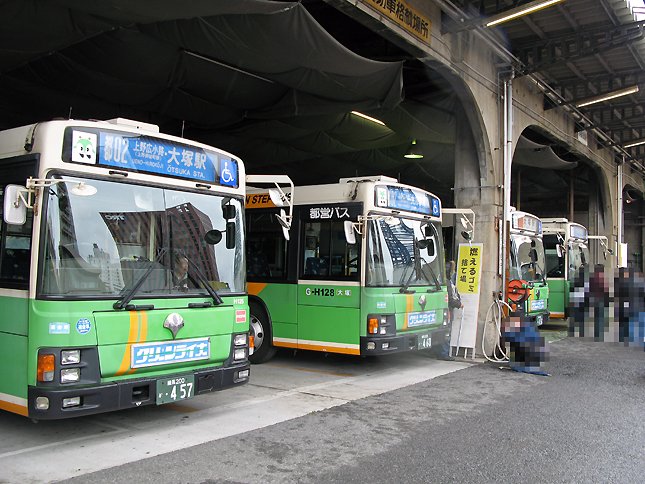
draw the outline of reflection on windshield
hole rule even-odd
[[[513,234],[511,236],[511,256],[510,275],[511,279],[522,279],[531,282],[542,281],[545,267],[545,257],[543,244],[541,238],[534,236],[528,236]]]
[[[91,196],[79,196],[73,189],[82,179],[63,177],[65,181],[48,187],[45,244],[45,259],[40,280],[41,294],[52,296],[78,295],[83,296],[116,296],[128,291],[145,275],[137,293],[145,295],[182,294],[204,295],[203,278],[219,293],[244,291],[242,207],[239,200],[210,195],[96,180],[82,180],[98,190]],[[222,204],[232,204],[236,209],[236,236],[235,247],[227,249],[224,239],[213,245],[207,243],[206,234],[225,232],[226,221],[222,213]],[[185,282],[176,284],[177,276],[184,268],[186,258],[190,263]],[[205,277],[197,277],[197,271]]]
[[[580,268],[589,265],[589,251],[587,245],[581,242],[571,242],[568,249],[569,266],[568,269],[568,279],[572,281],[574,280]]]
[[[368,225],[367,262],[366,286],[434,286],[438,283],[443,285],[443,248],[438,225],[415,220],[392,217],[380,217],[375,220],[371,220]],[[419,255],[416,261],[415,251]],[[417,251],[414,246],[417,240]]]

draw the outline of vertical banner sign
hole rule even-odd
[[[457,355],[460,348],[472,348],[474,357],[476,341],[480,293],[481,267],[483,244],[479,243],[474,244],[459,244],[458,257],[456,264],[456,286],[461,298],[463,309],[455,309],[451,335],[451,347],[456,347]]]

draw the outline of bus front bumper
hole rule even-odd
[[[248,383],[250,371],[250,362],[245,362],[237,365],[223,368],[206,369],[190,372],[179,372],[172,375],[133,379],[103,384],[72,386],[58,386],[54,388],[28,386],[28,417],[38,420],[49,420],[69,418],[137,407],[157,403],[157,384],[159,380],[165,380],[190,375],[194,376],[194,396]],[[63,401],[75,398],[80,397],[80,404],[64,408]],[[47,409],[38,409],[37,402],[42,406],[45,401],[49,404]]]
[[[449,326],[441,326],[441,327],[413,333],[400,333],[396,335],[387,335],[383,336],[375,335],[361,336],[360,341],[360,352],[361,356],[370,355],[381,355],[385,354],[426,349],[433,347],[441,346],[445,341],[449,341],[450,335]]]

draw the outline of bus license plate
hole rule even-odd
[[[195,393],[194,375],[183,375],[185,376],[170,377],[157,380],[156,403],[158,405],[174,402],[187,399],[193,397]]]
[[[431,338],[430,334],[422,334],[417,336],[417,348],[418,350],[427,349],[431,348],[432,344]]]

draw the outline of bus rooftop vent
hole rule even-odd
[[[159,126],[153,124],[141,122],[124,118],[115,118],[105,121],[109,123],[121,126],[125,126],[135,128],[144,131],[159,133]]]
[[[376,182],[381,181],[395,183],[399,181],[394,178],[382,175],[378,175],[376,176],[369,176],[346,178],[342,178],[338,180],[340,184],[346,183],[357,182]]]

